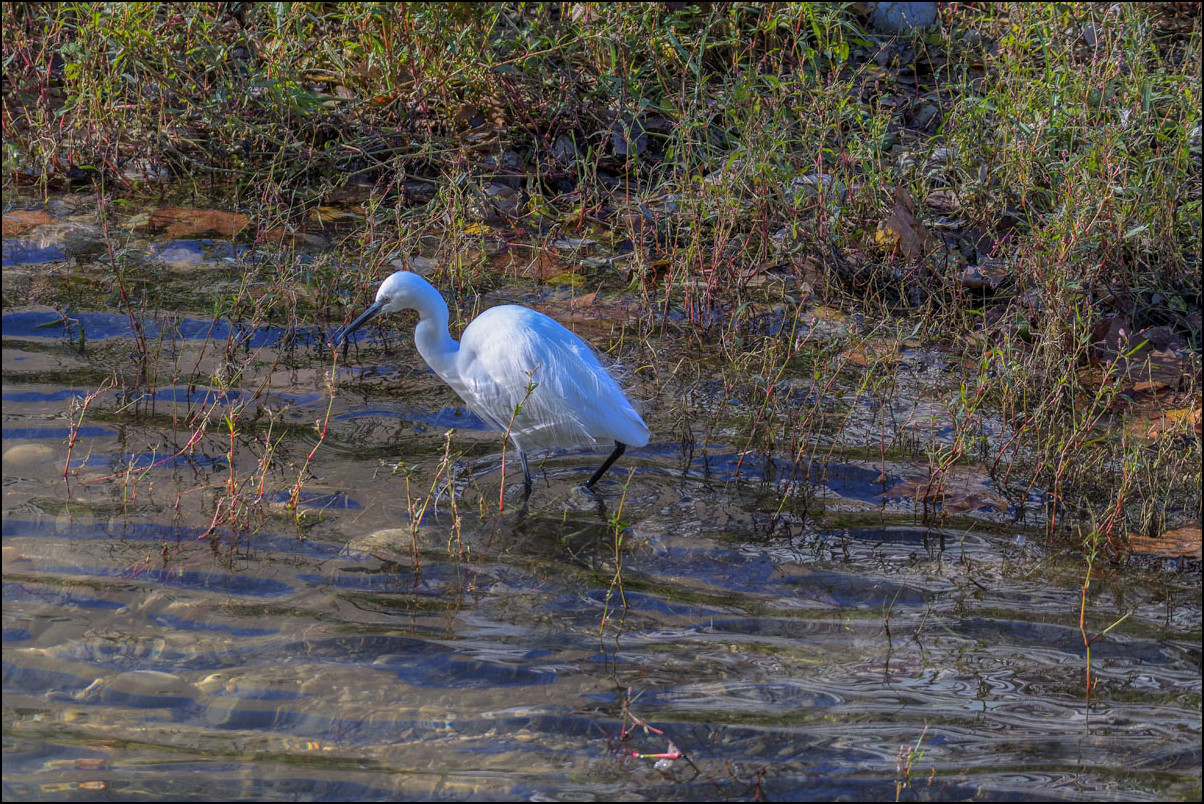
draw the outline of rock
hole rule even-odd
[[[882,33],[897,34],[919,30],[931,26],[937,19],[937,2],[877,2],[871,14],[871,24],[874,29]]]
[[[552,154],[556,160],[565,165],[571,166],[577,162],[578,152],[575,141],[570,136],[561,134],[556,140],[551,150]]]

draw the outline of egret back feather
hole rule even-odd
[[[457,363],[460,381],[445,377],[470,408],[497,429],[509,432],[521,449],[593,447],[600,441],[614,440],[638,447],[648,443],[648,430],[591,348],[565,327],[548,317],[521,306],[506,305],[489,309],[472,322],[462,336]]]

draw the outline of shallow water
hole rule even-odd
[[[337,365],[332,400],[320,332],[241,326],[194,311],[142,320],[164,361],[210,377],[230,342],[247,358],[225,388],[180,380],[136,396],[98,387],[133,338],[128,316],[112,308],[71,314],[72,323],[46,308],[24,303],[4,310],[4,798],[453,799],[905,799],[1191,798],[1200,796],[1200,585],[1195,571],[1094,567],[1085,622],[1090,636],[1129,616],[1090,646],[1091,694],[1086,693],[1087,652],[1079,620],[1086,565],[1080,552],[1059,553],[973,471],[964,473],[966,514],[927,526],[905,489],[926,477],[927,463],[863,459],[840,440],[864,438],[853,425],[801,464],[777,465],[747,450],[721,422],[701,448],[651,400],[652,444],[627,453],[593,496],[579,487],[603,455],[555,454],[538,463],[536,490],[524,509],[516,464],[507,471],[505,509],[498,510],[500,444],[418,360],[403,318],[364,335]],[[689,391],[698,407],[716,406],[723,389],[699,383]],[[903,415],[916,420],[927,402],[918,392]],[[72,401],[96,393],[83,417]],[[286,504],[297,489],[300,519]],[[841,401],[800,397],[799,406]]]

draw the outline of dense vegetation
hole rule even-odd
[[[856,3],[477,4],[13,3],[3,7],[5,182],[25,193],[80,188],[107,197],[162,196],[240,210],[251,223],[240,236],[258,241],[322,230],[334,217],[341,242],[376,266],[392,254],[425,251],[462,282],[481,281],[497,239],[539,245],[570,238],[601,244],[606,266],[647,300],[648,325],[684,321],[700,338],[723,343],[728,380],[757,376],[768,398],[774,371],[797,370],[797,345],[775,337],[820,302],[882,322],[860,334],[947,342],[967,359],[959,406],[967,439],[932,457],[935,472],[973,455],[991,465],[1002,488],[1039,485],[1115,544],[1131,532],[1157,536],[1200,505],[1201,30],[1199,4],[946,4],[934,28],[894,38],[872,32]],[[1010,429],[983,447],[974,434],[973,417],[984,404],[1003,412]],[[772,437],[776,401],[751,426],[750,445]],[[862,349],[857,365],[890,364],[890,350]],[[811,372],[839,368],[830,355],[806,364]],[[761,326],[764,310],[778,311],[782,327]],[[807,425],[776,444],[806,441]],[[1149,426],[1132,428],[1134,410]]]

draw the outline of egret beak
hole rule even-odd
[[[336,346],[341,346],[347,337],[353,332],[367,322],[381,314],[385,308],[382,302],[375,302],[342,330],[336,333],[331,339],[331,343]]]

